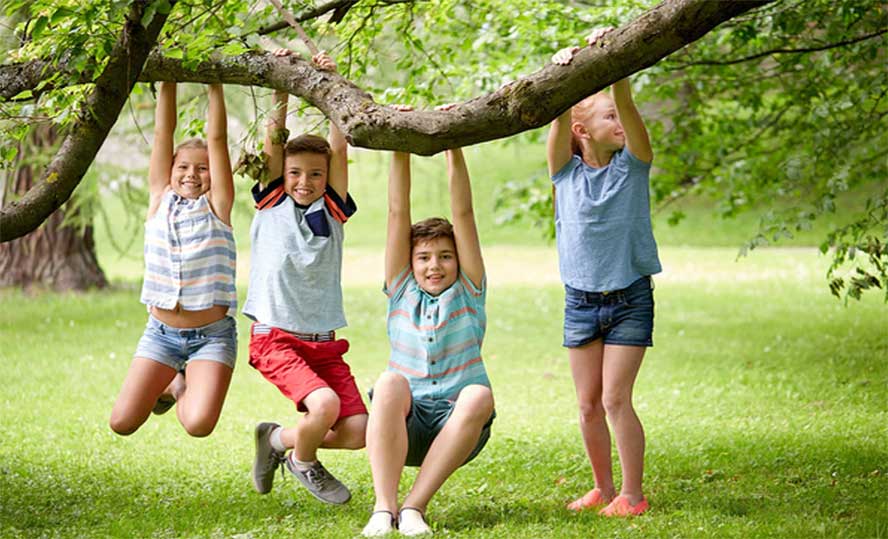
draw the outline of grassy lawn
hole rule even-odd
[[[837,215],[791,241],[736,259],[738,247],[757,232],[758,218],[749,213],[732,220],[716,219],[706,202],[688,199],[654,216],[665,272],[657,277],[655,346],[647,355],[636,386],[635,404],[647,432],[645,489],[653,508],[649,514],[629,521],[570,514],[563,505],[591,488],[591,470],[582,449],[566,352],[560,347],[563,300],[554,247],[526,223],[497,227],[493,207],[503,183],[545,173],[542,147],[487,144],[466,149],[490,284],[485,360],[494,386],[498,414],[491,441],[481,455],[447,482],[428,508],[437,536],[495,538],[630,537],[887,537],[888,531],[888,317],[878,292],[846,306],[829,296],[824,279],[828,260],[812,249],[839,220]],[[271,495],[256,495],[250,483],[253,426],[259,420],[297,421],[294,407],[247,365],[248,320],[239,316],[239,362],[220,423],[210,439],[189,439],[172,414],[151,418],[134,436],[113,435],[106,421],[147,316],[137,300],[141,271],[141,217],[128,217],[115,197],[105,196],[106,220],[97,220],[98,258],[115,285],[112,291],[65,295],[0,291],[0,363],[4,368],[4,387],[0,394],[0,537],[254,537],[357,537],[373,505],[371,478],[365,452],[322,452],[324,464],[351,488],[354,499],[345,507],[328,507],[310,497],[294,479],[278,479]],[[347,358],[365,392],[386,365],[385,302],[380,290],[388,154],[358,151],[352,153],[351,190],[360,210],[348,223],[344,275],[348,328],[340,332],[353,344]],[[413,217],[448,214],[443,158],[414,158]],[[233,220],[240,250],[238,280],[242,301],[249,269],[249,186],[242,182]],[[677,228],[665,224],[673,208],[688,215]],[[122,254],[113,248],[111,239],[126,247]]]
[[[485,249],[490,270],[489,325],[484,350],[499,412],[490,443],[477,459],[454,475],[432,501],[428,514],[438,536],[491,538],[634,537],[888,537],[888,340],[885,305],[874,295],[846,306],[830,297],[823,282],[826,260],[810,249],[762,250],[735,262],[736,248],[665,247],[661,252],[666,272],[657,279],[655,347],[648,353],[637,384],[635,402],[648,436],[645,487],[653,508],[649,514],[630,520],[605,520],[592,514],[570,515],[563,505],[591,487],[591,473],[579,439],[572,382],[560,340],[562,300],[553,247],[500,245]],[[133,437],[116,437],[107,426],[107,418],[145,320],[136,280],[125,268],[109,264],[118,284],[114,291],[71,295],[0,293],[0,359],[5,371],[0,399],[0,537],[357,537],[373,505],[371,479],[365,452],[322,452],[323,462],[352,489],[353,499],[346,507],[329,507],[314,500],[292,479],[277,478],[272,494],[256,495],[249,481],[253,425],[260,420],[296,421],[295,408],[246,364],[248,322],[239,316],[240,359],[220,423],[209,439],[189,439],[171,414],[151,418]],[[357,245],[347,255],[345,299],[350,326],[340,333],[353,343],[348,356],[362,390],[368,389],[387,361],[379,249]]]

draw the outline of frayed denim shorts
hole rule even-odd
[[[142,357],[159,362],[179,371],[184,370],[187,363],[194,360],[208,360],[225,364],[234,369],[237,351],[236,323],[233,317],[228,316],[216,322],[198,328],[177,328],[164,324],[150,314],[145,330],[137,346],[135,357]]]
[[[598,339],[603,339],[604,344],[625,345],[648,347],[654,346],[652,339],[654,314],[653,283],[648,275],[635,281],[625,289],[607,292],[587,292],[565,285],[565,306],[563,346],[572,348],[582,346]]]

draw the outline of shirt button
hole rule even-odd
[[[433,380],[432,383],[434,385],[438,384],[436,383],[438,382]]]
[[[428,340],[429,342],[433,342],[433,338],[431,337],[429,337]]]
[[[436,360],[432,360],[431,363],[432,365],[436,364]]]

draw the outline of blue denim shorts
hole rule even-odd
[[[193,360],[206,360],[220,362],[234,369],[237,350],[236,320],[229,316],[206,326],[185,329],[172,327],[164,324],[150,314],[145,330],[137,346],[135,357],[142,357],[162,363],[179,371],[184,370],[187,363]]]
[[[649,347],[653,346],[652,338],[654,313],[653,282],[648,275],[635,281],[627,288],[610,292],[587,292],[565,285],[565,305],[563,346],[572,348],[582,346],[598,339],[603,339],[604,344],[627,345]]]
[[[446,424],[455,406],[455,401],[444,399],[434,399],[412,398],[411,411],[407,417],[408,451],[405,463],[406,466],[415,467],[421,466],[434,440]],[[481,451],[489,440],[491,433],[491,426],[496,415],[495,410],[482,429],[478,442],[461,466],[473,460]]]

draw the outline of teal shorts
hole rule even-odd
[[[408,438],[408,450],[405,466],[417,467],[421,465],[433,441],[445,425],[451,414],[456,402],[444,399],[420,399],[413,398],[411,405],[411,410],[406,419]],[[477,444],[462,465],[471,461],[479,454],[486,444],[490,437],[492,423],[496,415],[494,411],[482,430]]]

